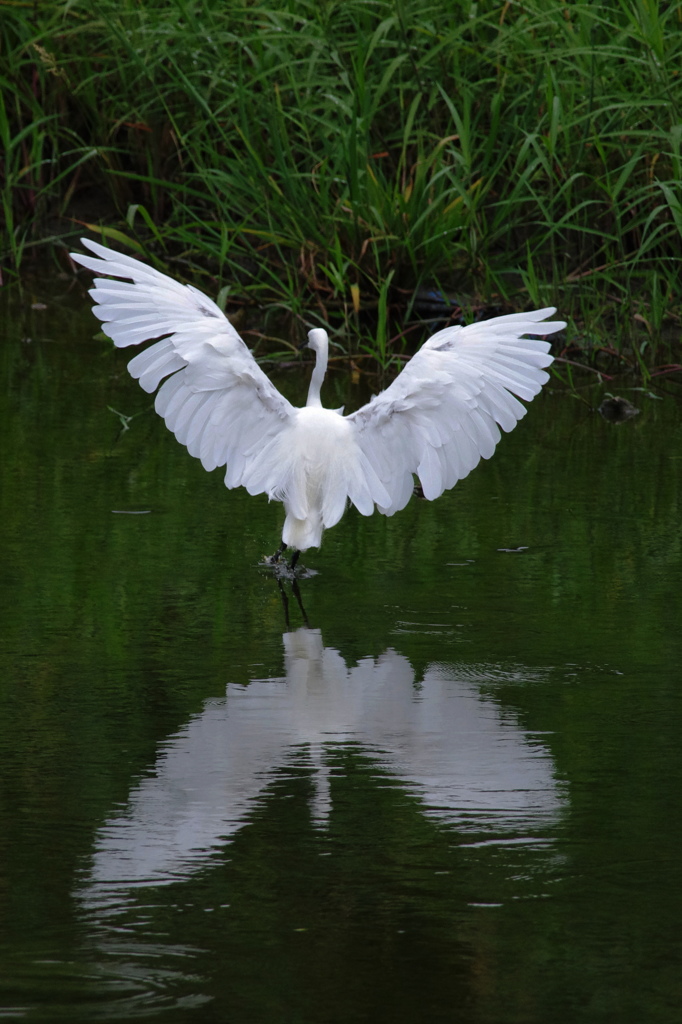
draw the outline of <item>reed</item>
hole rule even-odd
[[[6,270],[16,269],[47,240],[69,240],[85,224],[186,276],[231,303],[248,303],[301,325],[325,320],[342,352],[370,351],[385,365],[411,344],[405,328],[416,317],[554,303],[572,319],[571,343],[590,358],[602,348],[616,349],[625,366],[676,358],[663,341],[668,325],[680,323],[679,271],[682,228],[682,25],[679,5],[648,0],[560,3],[550,0],[485,5],[427,0],[234,0],[88,0],[25,4],[0,2],[3,53],[0,131],[4,225],[0,255]]]

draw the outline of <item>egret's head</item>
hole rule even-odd
[[[318,355],[326,352],[328,348],[328,336],[326,330],[319,328],[315,328],[309,331],[306,346],[312,349]]]

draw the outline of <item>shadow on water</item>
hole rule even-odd
[[[546,393],[490,460],[436,503],[415,501],[393,519],[348,515],[306,559],[310,575],[293,586],[258,567],[278,541],[282,508],[222,487],[167,434],[115,355],[92,339],[91,313],[48,296],[48,310],[10,309],[5,322],[18,328],[0,348],[2,570],[0,574],[0,1016],[28,1020],[152,1019],[311,1024],[390,1020],[501,1024],[616,1020],[676,1024],[679,1015],[682,899],[679,736],[681,731],[682,441],[675,403],[639,400],[640,414],[616,425],[560,394]],[[352,383],[329,404],[355,401]]]

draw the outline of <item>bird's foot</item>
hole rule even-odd
[[[303,579],[309,578],[318,574],[315,570],[310,570],[300,564],[299,560],[301,552],[297,549],[293,549],[293,553],[291,559],[287,562],[283,556],[287,546],[283,545],[272,555],[263,557],[260,565],[274,569],[274,573],[277,578],[290,580]]]
[[[273,555],[267,556],[264,555],[262,564],[269,565],[276,565],[281,564],[282,556],[286,548],[283,544]]]
[[[295,579],[295,565],[299,552],[295,550],[291,562],[288,563],[283,556],[287,546],[283,545],[273,554],[269,556],[264,555],[261,564],[275,570],[275,576],[279,579],[281,578],[290,579]]]

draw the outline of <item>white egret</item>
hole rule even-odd
[[[105,334],[120,348],[162,338],[128,362],[129,372],[149,394],[166,378],[156,395],[155,408],[175,435],[208,471],[224,465],[226,487],[244,486],[250,494],[266,493],[270,499],[282,501],[286,512],[281,545],[273,560],[292,547],[292,569],[301,551],[320,546],[324,529],[339,523],[349,501],[366,517],[376,510],[388,516],[405,507],[413,493],[415,473],[425,497],[432,501],[467,475],[481,459],[491,457],[503,431],[510,431],[527,410],[517,399],[532,400],[548,377],[545,368],[552,362],[547,341],[522,335],[550,335],[566,326],[562,321],[545,321],[554,308],[503,316],[465,326],[450,326],[430,337],[388,388],[351,415],[322,407],[320,394],[328,359],[328,332],[317,327],[309,332],[307,344],[317,355],[305,407],[295,408],[271,383],[221,309],[192,285],[182,285],[133,258],[86,239],[81,242],[99,258],[72,253],[72,258],[90,270],[118,280],[97,277],[90,293]]]

